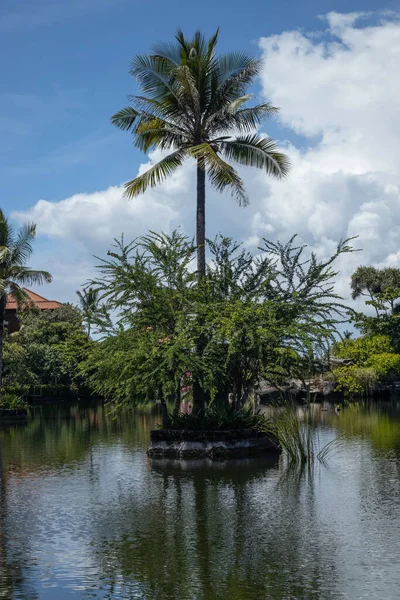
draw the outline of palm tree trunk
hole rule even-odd
[[[196,223],[196,234],[197,256],[197,268],[199,281],[200,280],[205,277],[206,268],[205,253],[205,173],[204,160],[200,158],[197,161],[197,200]]]
[[[2,383],[3,360],[3,348],[4,328],[5,308],[6,302],[6,298],[4,294],[0,300],[0,389],[1,391]]]
[[[205,171],[204,160],[198,157],[197,164],[197,200],[196,223],[197,266],[198,279],[200,283],[205,277],[206,271],[205,248]],[[194,372],[193,377],[193,412],[200,415],[204,414],[205,406],[205,400],[204,391],[198,378]],[[196,350],[199,356],[202,356],[204,349],[204,341],[201,336],[198,341]]]

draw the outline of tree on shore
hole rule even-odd
[[[22,286],[29,285],[38,285],[51,282],[52,276],[46,271],[31,269],[25,265],[33,251],[32,243],[36,235],[36,225],[30,222],[24,226],[16,234],[0,208],[0,390],[2,382],[3,352],[4,324],[6,303],[8,294],[12,295],[19,308],[30,307],[32,302]]]

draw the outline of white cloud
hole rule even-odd
[[[251,203],[247,209],[237,207],[228,194],[219,195],[210,190],[207,201],[207,228],[210,237],[219,231],[242,240],[249,246],[255,246],[263,236],[285,241],[295,232],[322,256],[327,256],[340,238],[359,235],[356,245],[364,250],[340,261],[341,275],[338,281],[338,292],[348,296],[350,272],[359,264],[400,265],[400,178],[399,173],[400,103],[400,24],[392,18],[373,25],[359,27],[359,20],[364,14],[343,15],[331,13],[325,19],[328,30],[318,37],[292,31],[260,39],[260,47],[265,61],[261,78],[264,94],[272,103],[282,107],[281,120],[288,129],[304,136],[309,143],[298,148],[291,142],[286,148],[293,165],[291,175],[284,183],[271,180],[259,172],[243,172]],[[20,221],[28,216],[37,222],[39,233],[72,245],[81,252],[82,262],[89,264],[91,253],[104,254],[110,241],[124,231],[128,239],[143,233],[148,229],[170,230],[180,224],[188,234],[194,231],[195,170],[193,164],[189,163],[159,189],[150,190],[141,197],[128,203],[123,199],[121,186],[90,194],[78,194],[61,202],[40,201],[27,213],[13,214]],[[65,254],[64,271],[72,263]],[[150,162],[157,161],[159,154],[150,155]],[[149,166],[140,166],[140,173]]]

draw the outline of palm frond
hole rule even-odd
[[[187,137],[183,136],[179,130],[166,126],[162,120],[154,119],[150,121],[144,120],[139,122],[135,131],[134,145],[146,152],[151,148],[169,149],[173,147],[178,148],[183,145],[187,144]]]
[[[184,122],[181,122],[182,111],[179,105],[177,105],[176,98],[168,94],[160,100],[156,100],[142,96],[129,95],[128,97],[134,109],[139,113],[142,119],[146,118],[150,120],[154,118],[158,118],[164,122],[165,126],[177,129],[183,133],[188,132]]]
[[[0,264],[4,265],[10,262],[13,252],[12,248],[10,248],[7,246],[0,246]]]
[[[218,191],[222,191],[227,187],[229,187],[233,196],[237,199],[240,205],[248,205],[248,199],[244,189],[244,185],[242,180],[234,168],[222,159],[209,144],[205,143],[191,148],[187,151],[197,159],[203,161],[206,170],[209,176],[211,183]]]
[[[164,42],[160,42],[152,46],[152,55],[157,57],[161,57],[165,59],[170,61],[172,65],[176,66],[180,64],[181,58],[181,49],[180,45],[176,43]]]
[[[279,112],[279,108],[273,106],[269,103],[264,103],[255,106],[241,109],[236,112],[233,116],[231,127],[244,132],[248,132],[257,129],[265,119],[278,114]]]
[[[16,302],[19,309],[26,308],[32,309],[36,306],[30,297],[24,289],[19,286],[17,282],[10,282],[8,288],[9,286],[9,291],[12,296]]]
[[[51,283],[52,279],[51,274],[46,271],[30,269],[30,268],[23,266],[14,266],[10,271],[10,279],[17,283],[21,285],[41,285],[45,283]]]
[[[32,243],[36,236],[36,225],[33,223],[26,223],[19,231],[16,240],[15,240],[11,258],[12,263],[15,265],[24,265],[32,253],[33,251]]]
[[[112,124],[122,130],[132,130],[136,121],[140,114],[137,110],[132,107],[125,107],[113,115],[111,119]]]
[[[218,112],[239,96],[244,95],[247,89],[253,82],[259,71],[261,62],[258,60],[241,53],[234,53],[219,59],[217,69],[214,75],[214,88],[208,111],[208,116],[215,112]]]
[[[150,98],[157,100],[163,98],[166,94],[170,94],[174,95],[169,79],[169,72],[171,68],[170,62],[158,56],[142,56],[134,57],[130,71],[131,75],[138,81],[140,86],[144,93],[149,95]]]
[[[244,104],[246,100],[241,102],[242,99],[248,99],[252,96],[240,96],[238,99],[224,105],[222,109],[212,114],[208,120],[208,128],[214,135],[222,133],[227,133],[235,129],[242,133],[254,132],[265,119],[278,113],[279,109],[268,103],[258,105],[251,107],[241,109],[240,106]]]
[[[207,52],[208,59],[210,59],[213,57],[216,45],[218,40],[219,34],[219,27],[218,27],[215,33],[210,39],[208,43]]]
[[[183,65],[176,68],[170,75],[175,79],[175,94],[179,99],[181,103],[190,108],[192,115],[200,115],[200,98],[199,91],[197,88],[196,82],[188,66],[187,65]]]
[[[144,173],[133,180],[125,184],[125,194],[129,199],[145,192],[148,187],[154,187],[163,181],[174,171],[183,164],[186,154],[184,150],[178,150],[172,153],[151,167]]]
[[[13,230],[4,214],[0,208],[0,246],[5,247],[9,247],[13,237]]]
[[[287,175],[289,171],[290,165],[288,158],[285,154],[279,152],[276,143],[270,138],[263,138],[258,135],[247,135],[249,136],[239,137],[234,140],[220,142],[220,147],[225,156],[230,160],[232,159],[243,165],[255,167],[262,169],[270,175],[281,178]]]

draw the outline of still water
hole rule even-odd
[[[400,598],[400,401],[347,407],[338,414],[331,410],[318,414],[321,441],[328,441],[338,434],[343,438],[327,465],[315,464],[312,473],[287,470],[282,456],[220,463],[150,462],[145,453],[150,431],[159,419],[152,413],[130,413],[113,420],[102,405],[36,407],[28,424],[0,429],[0,598],[21,599],[113,598],[153,600],[262,600],[365,599],[396,600]]]

